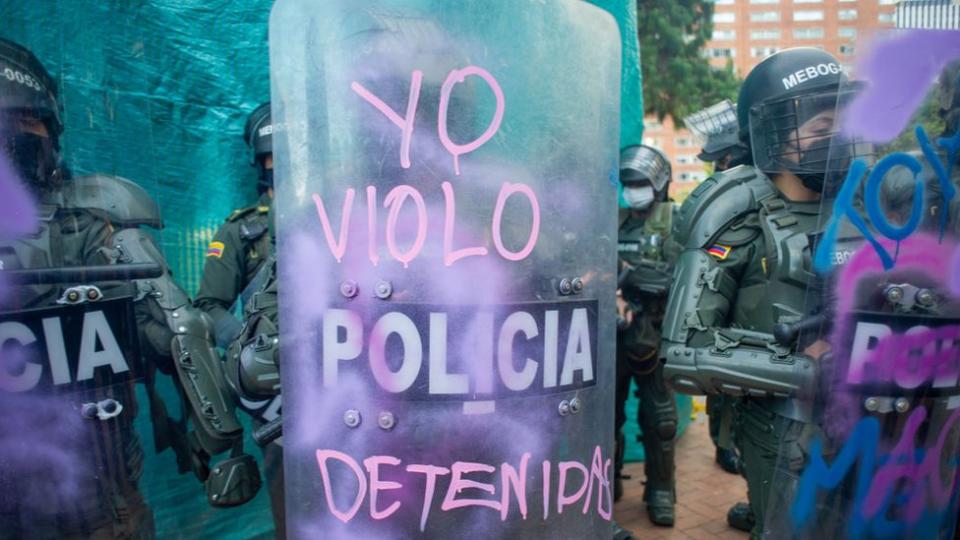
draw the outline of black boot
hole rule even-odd
[[[613,540],[633,540],[634,536],[632,532],[620,526],[614,521],[613,524]]]
[[[644,497],[646,502],[648,515],[651,522],[658,526],[673,527],[675,520],[675,513],[674,509],[675,501],[675,496],[671,491],[659,490],[648,490]]]
[[[630,477],[622,474],[622,470],[625,463],[625,437],[621,431],[617,435],[615,451],[615,467],[614,502],[619,501],[623,495],[624,490],[623,483],[623,479]]]
[[[755,524],[755,517],[748,503],[738,502],[728,511],[727,517],[727,521],[730,526],[736,529],[747,532],[751,532]]]
[[[740,470],[740,461],[735,452],[731,449],[716,447],[716,462],[718,463],[722,470],[731,474],[739,474]]]

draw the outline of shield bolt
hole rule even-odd
[[[573,290],[573,283],[571,279],[567,278],[564,278],[559,281],[558,288],[560,295],[570,295]]]
[[[887,300],[891,303],[897,304],[902,300],[904,296],[904,292],[902,288],[898,286],[889,286],[885,292]]]
[[[570,400],[569,405],[570,412],[573,414],[579,413],[582,409],[582,401],[577,397],[575,397]]]
[[[934,303],[935,299],[933,292],[928,289],[922,289],[917,292],[917,301],[922,305],[926,306],[930,306]]]
[[[562,400],[558,407],[558,411],[561,416],[566,416],[570,414],[571,410],[571,406],[569,400]]]
[[[80,295],[78,291],[74,290],[70,290],[67,294],[67,300],[72,303],[74,303],[78,301],[80,297]]]
[[[895,402],[894,406],[896,411],[901,414],[907,412],[910,408],[910,403],[908,399],[904,398],[898,398]]]
[[[341,295],[347,298],[352,298],[357,295],[358,291],[357,283],[351,280],[347,280],[340,284],[340,291]]]
[[[583,280],[579,277],[575,277],[572,281],[573,294],[578,294],[582,292],[584,287]]]
[[[879,400],[874,397],[869,397],[864,401],[864,406],[867,411],[874,412],[878,410],[879,406]]]
[[[81,408],[81,414],[84,418],[91,419],[96,418],[98,414],[98,408],[96,403],[84,403]]]
[[[388,411],[384,411],[379,414],[378,419],[378,424],[381,429],[388,431],[392,430],[396,424],[396,419],[393,413]]]
[[[100,292],[98,289],[94,288],[91,288],[87,290],[87,292],[86,297],[87,295],[88,300],[95,301],[99,299],[100,297]]]
[[[392,284],[388,281],[384,280],[380,280],[375,287],[375,294],[377,298],[383,299],[387,299],[391,296],[393,291]]]
[[[346,426],[350,428],[355,428],[359,426],[361,422],[361,416],[360,412],[356,409],[350,409],[345,411],[343,415],[343,421]]]

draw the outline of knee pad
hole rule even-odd
[[[677,430],[677,421],[673,418],[667,418],[659,421],[656,426],[656,429],[658,437],[663,440],[671,440],[675,437]]]

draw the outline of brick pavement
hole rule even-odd
[[[676,522],[673,528],[657,527],[648,520],[643,500],[643,463],[630,463],[625,468],[625,473],[633,477],[625,482],[625,492],[623,497],[615,506],[615,518],[620,525],[632,531],[636,538],[643,540],[674,539],[718,539],[741,540],[748,538],[748,534],[731,528],[726,524],[726,512],[736,501],[746,501],[746,485],[742,477],[724,472],[714,461],[714,448],[708,433],[706,414],[700,412],[677,444],[677,495]]]

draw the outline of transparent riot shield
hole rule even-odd
[[[816,421],[797,428],[783,440],[768,507],[767,532],[776,538],[953,538],[957,522],[957,468],[960,449],[960,363],[960,300],[956,277],[958,272],[957,123],[960,93],[956,93],[959,54],[947,52],[959,33],[916,30],[880,36],[860,57],[854,67],[858,80],[845,89],[857,94],[838,112],[843,135],[831,149],[831,159],[851,160],[846,174],[836,177],[822,204],[822,228],[810,255],[823,291],[811,292],[820,306],[814,324],[803,325],[807,343],[819,342],[820,383],[814,404]],[[876,159],[852,158],[845,144],[856,139],[874,144]]]
[[[610,535],[614,381],[615,195],[618,147],[619,38],[613,19],[584,2],[450,2],[395,0],[370,2],[282,0],[271,15],[271,77],[277,163],[277,226],[287,530],[291,538],[397,538],[478,535],[488,538],[600,538]]]
[[[177,364],[202,359],[219,362],[184,289],[195,290],[211,228],[239,205],[239,183],[223,180],[250,169],[239,136],[244,112],[229,122],[195,94],[224,97],[206,74],[220,69],[216,47],[205,41],[210,55],[198,61],[170,40],[169,25],[162,22],[183,6],[114,5],[100,9],[52,3],[6,3],[0,12],[8,23],[0,49],[0,172],[0,223],[0,454],[0,536],[16,538],[247,538],[271,532],[268,494],[239,509],[216,509],[195,474],[212,476],[234,448],[209,457],[199,453]],[[221,157],[235,150],[235,171]],[[186,24],[178,27],[181,38],[197,31]],[[184,72],[204,73],[201,83]],[[230,39],[229,56],[234,56],[235,36]],[[216,104],[239,110],[233,101]]]

